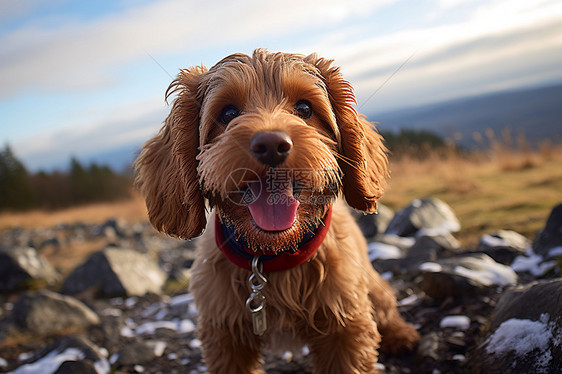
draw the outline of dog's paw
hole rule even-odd
[[[381,350],[384,354],[397,355],[403,354],[413,350],[417,345],[420,339],[420,336],[416,329],[411,325],[403,322],[400,326],[392,330],[392,332],[383,336]]]

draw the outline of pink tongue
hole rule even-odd
[[[267,183],[253,182],[250,185],[255,200],[248,207],[251,215],[257,225],[262,229],[266,231],[282,231],[291,227],[294,222],[296,217],[296,213],[299,203],[293,196],[292,191],[292,186],[289,184],[285,190],[279,188],[272,192],[267,192]]]

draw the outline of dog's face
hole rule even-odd
[[[307,232],[317,227],[333,200],[342,189],[351,207],[368,212],[376,211],[376,200],[381,196],[387,174],[387,162],[380,136],[352,108],[355,101],[351,88],[331,62],[312,55],[307,57],[257,50],[252,57],[238,54],[227,57],[210,69],[196,68],[182,71],[170,87],[168,94],[178,93],[162,131],[146,144],[137,162],[137,182],[146,199],[150,219],[157,229],[179,237],[190,238],[200,234],[205,225],[205,201],[216,210],[222,222],[233,227],[252,249],[285,250],[295,246]]]

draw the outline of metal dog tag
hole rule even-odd
[[[265,306],[265,297],[261,292],[268,282],[262,272],[259,261],[259,256],[255,256],[252,261],[252,273],[248,280],[249,285],[252,291],[246,302],[246,306],[252,315],[253,330],[254,334],[260,336],[264,334],[267,329],[267,322]]]
[[[267,329],[267,322],[265,306],[260,309],[252,312],[253,327],[253,331],[255,335],[260,336],[264,334]]]

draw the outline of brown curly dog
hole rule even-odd
[[[138,185],[146,200],[150,220],[157,229],[173,236],[189,239],[204,234],[198,241],[199,256],[195,263],[190,287],[199,311],[198,326],[205,362],[210,373],[263,373],[261,350],[287,341],[308,346],[316,373],[374,373],[381,339],[383,352],[398,353],[414,347],[419,339],[418,332],[400,317],[392,289],[371,266],[367,254],[366,242],[344,203],[335,199],[341,195],[352,209],[374,213],[388,177],[386,150],[378,133],[354,108],[355,100],[352,88],[331,61],[313,55],[305,56],[256,50],[252,56],[236,54],[227,57],[210,69],[196,67],[181,71],[168,90],[167,97],[176,94],[171,111],[159,133],[145,144],[136,164]]]

